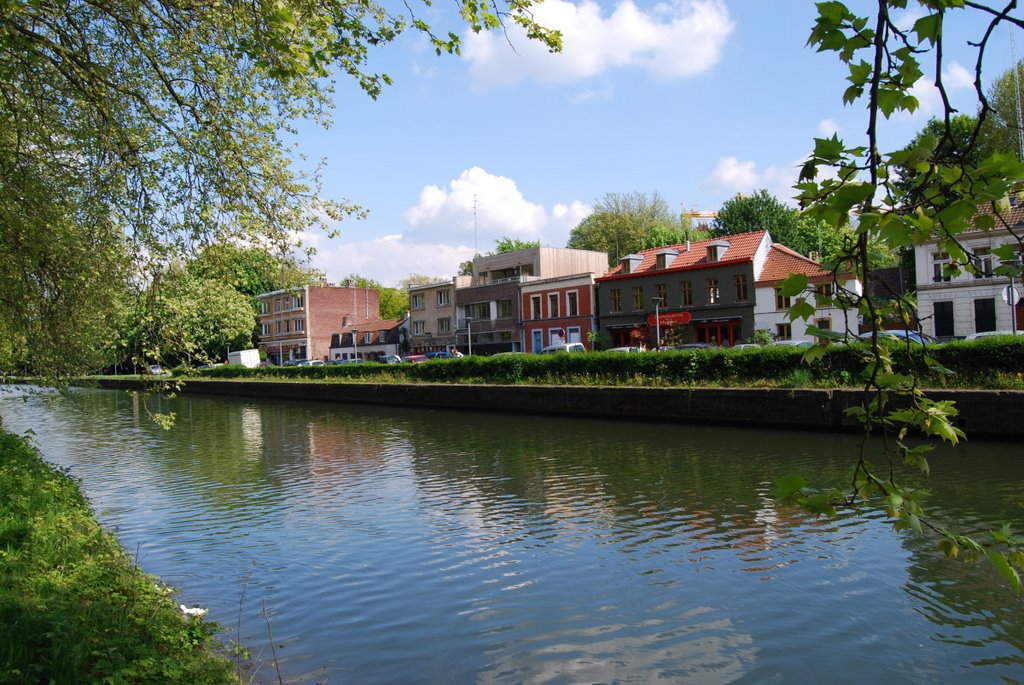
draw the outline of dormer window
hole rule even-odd
[[[731,244],[728,240],[717,240],[707,244],[707,260],[710,262],[716,262],[721,261],[724,257]]]
[[[662,270],[670,267],[678,255],[679,251],[672,249],[664,249],[656,253],[656,269]]]
[[[622,273],[627,274],[634,273],[635,271],[643,261],[643,256],[635,254],[630,254],[621,258],[620,262],[622,266]]]

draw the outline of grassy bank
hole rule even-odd
[[[229,660],[214,652],[213,626],[198,617],[184,615],[170,592],[141,571],[112,535],[101,528],[73,478],[50,468],[26,441],[0,430],[0,683],[238,683]]]

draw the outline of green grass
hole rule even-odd
[[[239,683],[229,660],[216,652],[215,624],[182,615],[171,591],[160,586],[156,579],[143,573],[110,533],[100,527],[74,479],[49,467],[27,441],[0,430],[0,683]]]

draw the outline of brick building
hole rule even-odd
[[[354,327],[369,322],[380,322],[379,305],[379,294],[376,289],[325,285],[308,285],[259,295],[260,308],[259,319],[259,348],[265,352],[269,361],[279,364],[289,360],[308,359],[329,360],[332,335],[340,329]]]

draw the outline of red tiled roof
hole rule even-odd
[[[810,281],[831,280],[831,272],[816,262],[780,244],[773,244],[757,282],[763,284],[782,281],[792,274],[798,273],[806,275]]]
[[[979,207],[976,215],[974,221],[979,217],[985,215],[994,217],[995,223],[994,230],[1018,226],[1024,223],[1024,198],[1022,194],[1018,194],[1015,203],[1010,206],[1008,211],[1004,210],[997,215],[995,211],[990,203]],[[975,227],[969,230],[983,230]]]
[[[595,281],[601,281],[618,277],[642,275],[656,272],[661,273],[679,270],[705,267],[714,264],[732,263],[752,260],[757,249],[765,235],[766,231],[758,231],[749,233],[727,235],[711,239],[691,242],[688,249],[685,243],[648,249],[638,252],[643,259],[629,274],[623,274],[621,263]],[[730,247],[718,262],[709,262],[707,258],[708,244],[724,240],[730,242]],[[656,269],[656,253],[666,249],[676,249],[679,253],[668,268],[660,270]]]

